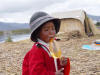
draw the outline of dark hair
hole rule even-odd
[[[31,36],[30,39],[35,42],[38,42],[37,38],[39,37],[40,30],[41,30],[43,25],[42,25],[34,31]],[[34,39],[33,40],[33,38],[34,38]]]

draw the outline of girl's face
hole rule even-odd
[[[47,43],[51,40],[50,39],[55,37],[55,33],[56,33],[54,24],[51,20],[50,22],[45,23],[42,27],[39,34],[39,38],[45,42]]]

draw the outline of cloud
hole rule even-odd
[[[0,21],[1,21],[11,22],[12,19],[12,22],[17,22],[15,21],[22,22],[28,22],[29,21],[29,17],[35,12],[41,10],[47,6],[49,6],[50,5],[58,2],[58,3],[63,1],[65,0],[49,0],[51,1],[45,0],[4,0],[0,1]]]
[[[65,1],[67,2],[56,3],[44,8],[43,10],[49,13],[57,12],[61,12],[65,10],[66,12],[69,8],[69,2]]]
[[[48,0],[50,1],[46,0],[0,0],[0,21],[13,22],[29,22],[29,20],[32,14],[37,11],[44,11],[50,13],[50,14],[54,12],[62,12],[71,10],[82,9],[86,11],[87,13],[95,15],[99,15],[100,17],[100,0],[80,0],[82,1],[78,0]]]
[[[94,15],[99,15],[100,17],[100,9],[99,11],[100,7],[99,9],[100,5],[100,0],[94,1],[96,0],[81,0],[83,1],[77,0],[67,0],[64,2],[60,3],[56,3],[52,5],[45,8],[44,7],[44,11],[53,12],[63,12],[67,11],[80,9],[84,10],[88,13]]]
[[[3,21],[6,22],[4,21],[9,22],[29,22],[30,16],[31,18],[30,12],[24,12],[20,13],[22,12],[18,12],[16,13],[11,13],[13,14],[5,13],[7,14],[2,14],[0,18],[0,21]]]
[[[31,10],[29,9],[36,10],[41,9],[52,4],[57,2],[61,2],[61,0],[50,0],[51,1],[45,0],[5,0],[7,1],[3,0],[1,1],[0,2],[0,12],[10,13],[19,12],[26,11]],[[63,1],[65,0],[62,0]]]

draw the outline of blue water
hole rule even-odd
[[[22,40],[29,39],[30,35],[31,34],[22,34],[20,35],[12,35],[11,37],[13,42],[19,41]],[[8,38],[4,36],[0,36],[0,43],[5,42],[5,40]]]
[[[4,41],[4,36],[0,36],[0,42]]]

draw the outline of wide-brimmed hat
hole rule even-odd
[[[31,32],[31,36],[30,37],[32,41],[35,41],[35,39],[36,38],[32,37],[37,35],[33,33],[40,27],[40,26],[49,21],[53,21],[53,22],[55,26],[56,33],[60,32],[59,31],[60,25],[60,19],[56,18],[53,17],[44,12],[37,12],[34,14],[33,15],[30,20],[30,24]]]

